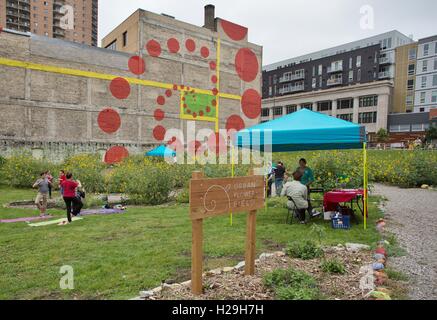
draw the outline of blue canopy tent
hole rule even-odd
[[[314,112],[303,108],[302,110],[272,121],[260,124],[248,129],[243,130],[237,133],[235,141],[238,148],[249,148],[262,151],[285,152],[316,150],[361,149],[363,149],[364,169],[364,176],[365,228],[367,223],[367,205],[368,201],[367,192],[368,186],[367,163],[367,152],[365,127],[346,121],[323,114]],[[271,145],[271,150],[265,150],[266,145]]]
[[[146,156],[151,157],[162,157],[160,158],[172,157],[172,158],[176,156],[176,152],[174,150],[170,149],[164,145],[162,145],[157,148],[146,153]]]

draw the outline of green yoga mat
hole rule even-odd
[[[29,224],[28,225],[32,227],[38,227],[51,225],[58,224],[62,222],[67,221],[67,218],[63,218],[63,219],[54,220],[37,223]],[[83,218],[78,217],[74,217],[73,216],[72,221],[82,220]]]

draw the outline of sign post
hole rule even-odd
[[[203,292],[202,278],[203,270],[203,219],[232,213],[248,212],[247,221],[246,247],[245,262],[245,275],[254,275],[255,271],[256,239],[256,216],[257,210],[264,208],[265,198],[265,184],[263,176],[255,176],[251,170],[250,175],[246,177],[213,179],[204,179],[204,175],[200,172],[193,172],[190,184],[190,215],[192,222],[192,293],[200,296]]]

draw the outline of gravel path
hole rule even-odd
[[[410,298],[416,300],[437,300],[437,191],[414,189],[403,189],[382,185],[376,185],[374,193],[385,197],[389,200],[385,205],[387,224],[387,230],[396,235],[402,248],[407,250],[406,257],[391,258],[390,263],[393,267],[409,276],[410,282]]]

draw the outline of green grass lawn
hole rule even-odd
[[[23,223],[9,224],[0,224],[0,299],[125,299],[135,297],[140,290],[148,289],[158,286],[162,280],[171,279],[181,281],[190,280],[191,225],[186,204],[158,207],[130,207],[126,214],[109,216],[89,216],[68,226],[51,226],[32,228]],[[205,269],[230,266],[244,259],[246,215],[241,214],[234,216],[234,225],[230,226],[228,216],[205,220],[204,235]],[[268,212],[259,211],[257,223],[257,245],[258,253],[277,250],[291,241],[317,237],[311,234],[311,225],[285,225],[286,209],[270,208]],[[323,242],[327,244],[354,242],[374,245],[380,237],[374,227],[375,220],[381,216],[373,203],[371,203],[369,227],[365,232],[362,224],[348,231],[331,229],[328,223],[319,220],[318,224],[325,226],[326,232]],[[7,209],[2,206],[12,201],[33,199],[35,192],[31,190],[19,190],[0,187],[0,219],[31,216],[39,214],[36,210],[16,209]],[[59,271],[62,265],[71,265],[74,269],[74,290],[64,291],[59,288],[60,275]],[[50,210],[51,214],[60,217],[65,217],[64,211]]]

